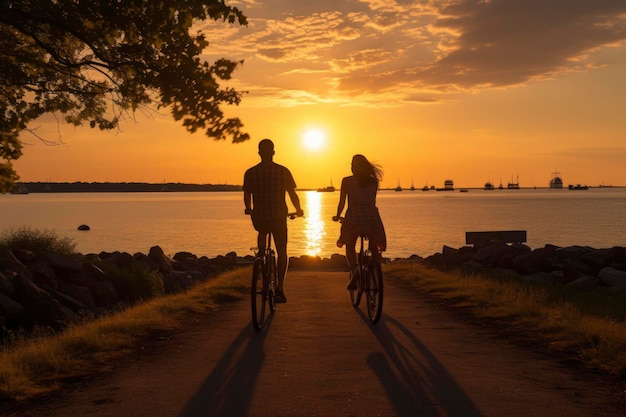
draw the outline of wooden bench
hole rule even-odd
[[[525,230],[506,230],[502,231],[492,231],[470,232],[466,232],[466,244],[479,244],[500,242],[509,243],[519,243],[526,242],[527,234]]]

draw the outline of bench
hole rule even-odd
[[[479,244],[500,242],[507,243],[519,243],[526,242],[527,234],[525,230],[506,230],[502,231],[492,231],[470,232],[466,232],[466,244]]]

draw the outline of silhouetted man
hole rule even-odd
[[[267,232],[272,232],[274,239],[277,254],[278,286],[275,301],[285,303],[286,299],[284,292],[284,281],[288,264],[287,249],[287,221],[288,209],[285,199],[285,193],[289,194],[292,203],[296,210],[298,216],[302,216],[303,212],[301,208],[299,198],[295,191],[296,185],[292,175],[289,169],[273,162],[274,150],[274,143],[268,139],[262,139],[258,145],[261,162],[245,172],[243,185],[244,195],[245,213],[251,215],[254,228],[258,231],[258,247],[259,253],[263,253],[265,248]]]

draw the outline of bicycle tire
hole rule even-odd
[[[264,326],[265,318],[266,289],[264,283],[263,261],[260,259],[256,259],[253,269],[251,291],[251,311],[253,328],[258,331]]]
[[[365,269],[359,267],[358,270],[359,277],[357,280],[357,285],[355,289],[350,289],[349,291],[352,304],[355,308],[359,306],[361,299],[363,291],[364,274],[366,273]],[[349,280],[351,277],[349,274]]]
[[[269,270],[267,276],[269,283],[269,287],[267,293],[268,294],[269,308],[270,312],[275,312],[276,308],[276,298],[275,294],[278,284],[278,280],[276,260],[275,256],[272,255],[268,264]]]
[[[380,262],[376,261],[372,261],[369,266],[369,274],[367,286],[367,305],[368,315],[371,323],[376,324],[379,320],[382,313],[384,292],[382,271]]]

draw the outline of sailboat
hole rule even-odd
[[[331,185],[329,186],[324,187],[320,188],[317,189],[317,192],[333,192],[335,191],[335,187],[332,184],[332,178],[330,182]]]
[[[397,187],[394,188],[394,190],[398,192],[403,191],[402,187],[400,185],[400,181],[398,181],[398,183]]]
[[[414,183],[412,178],[412,181],[410,189],[411,191],[415,191],[415,188]]]

